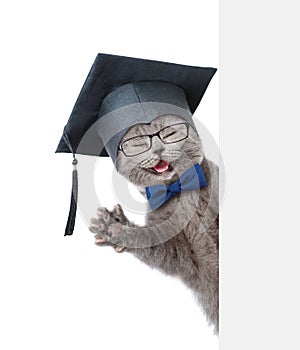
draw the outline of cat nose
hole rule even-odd
[[[158,154],[161,155],[161,154],[164,150],[165,149],[164,145],[161,140],[160,140],[158,136],[154,136],[152,139],[152,150],[153,152]]]

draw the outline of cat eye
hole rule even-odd
[[[119,150],[123,151],[124,155],[129,157],[138,155],[147,151],[152,147],[152,138],[157,135],[161,141],[165,144],[169,144],[178,142],[183,140],[188,137],[189,127],[188,123],[182,122],[184,123],[179,123],[168,126],[160,130],[156,133],[152,134],[137,136],[133,137],[122,142],[119,146]]]

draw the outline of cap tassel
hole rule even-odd
[[[76,166],[78,162],[75,156],[72,162],[73,166],[72,181],[72,188],[71,197],[70,208],[67,223],[65,230],[65,236],[68,235],[72,235],[73,233],[75,224],[77,207],[78,187],[78,177],[77,168]]]
[[[73,165],[72,182],[72,186],[71,199],[69,213],[67,223],[65,230],[65,234],[64,236],[73,234],[75,224],[77,207],[78,189],[78,177],[77,168],[76,166],[78,162],[75,156],[75,154],[67,133],[66,128],[65,126],[63,136],[65,142],[72,153],[73,155],[73,159],[72,163]]]

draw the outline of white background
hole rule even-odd
[[[218,339],[207,326],[203,316],[188,290],[180,283],[148,268],[127,254],[117,254],[110,249],[97,247],[82,218],[78,214],[74,237],[63,237],[69,206],[71,182],[71,156],[54,153],[66,122],[92,63],[98,52],[108,53],[194,65],[218,67],[218,1],[204,1],[166,2],[116,1],[60,1],[44,2],[32,1],[7,3],[1,10],[1,139],[1,234],[0,255],[1,281],[0,314],[1,329],[0,346],[4,350],[19,349],[118,349],[218,349]],[[218,141],[218,72],[213,79],[195,115]],[[111,186],[102,186],[101,203],[111,208],[116,202]],[[109,159],[101,159],[101,178],[109,182],[113,168]],[[134,220],[134,214],[128,214]]]
[[[299,130],[299,83],[300,79],[299,20],[299,4],[294,1],[265,1],[253,0],[245,2],[227,0],[220,3],[220,145],[226,169],[226,191],[224,204],[222,208],[221,251],[221,326],[220,349],[233,350],[300,349],[299,330],[300,299],[299,264],[299,215],[300,177],[299,154],[300,145]]]

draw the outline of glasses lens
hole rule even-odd
[[[126,156],[132,156],[137,155],[146,151],[151,148],[151,142],[149,137],[147,136],[139,136],[131,139],[127,140],[122,143],[122,147],[123,151]]]
[[[179,123],[181,124],[176,124],[165,128],[161,130],[160,135],[161,140],[165,143],[172,143],[177,142],[186,138],[188,134],[187,124],[183,123]]]

